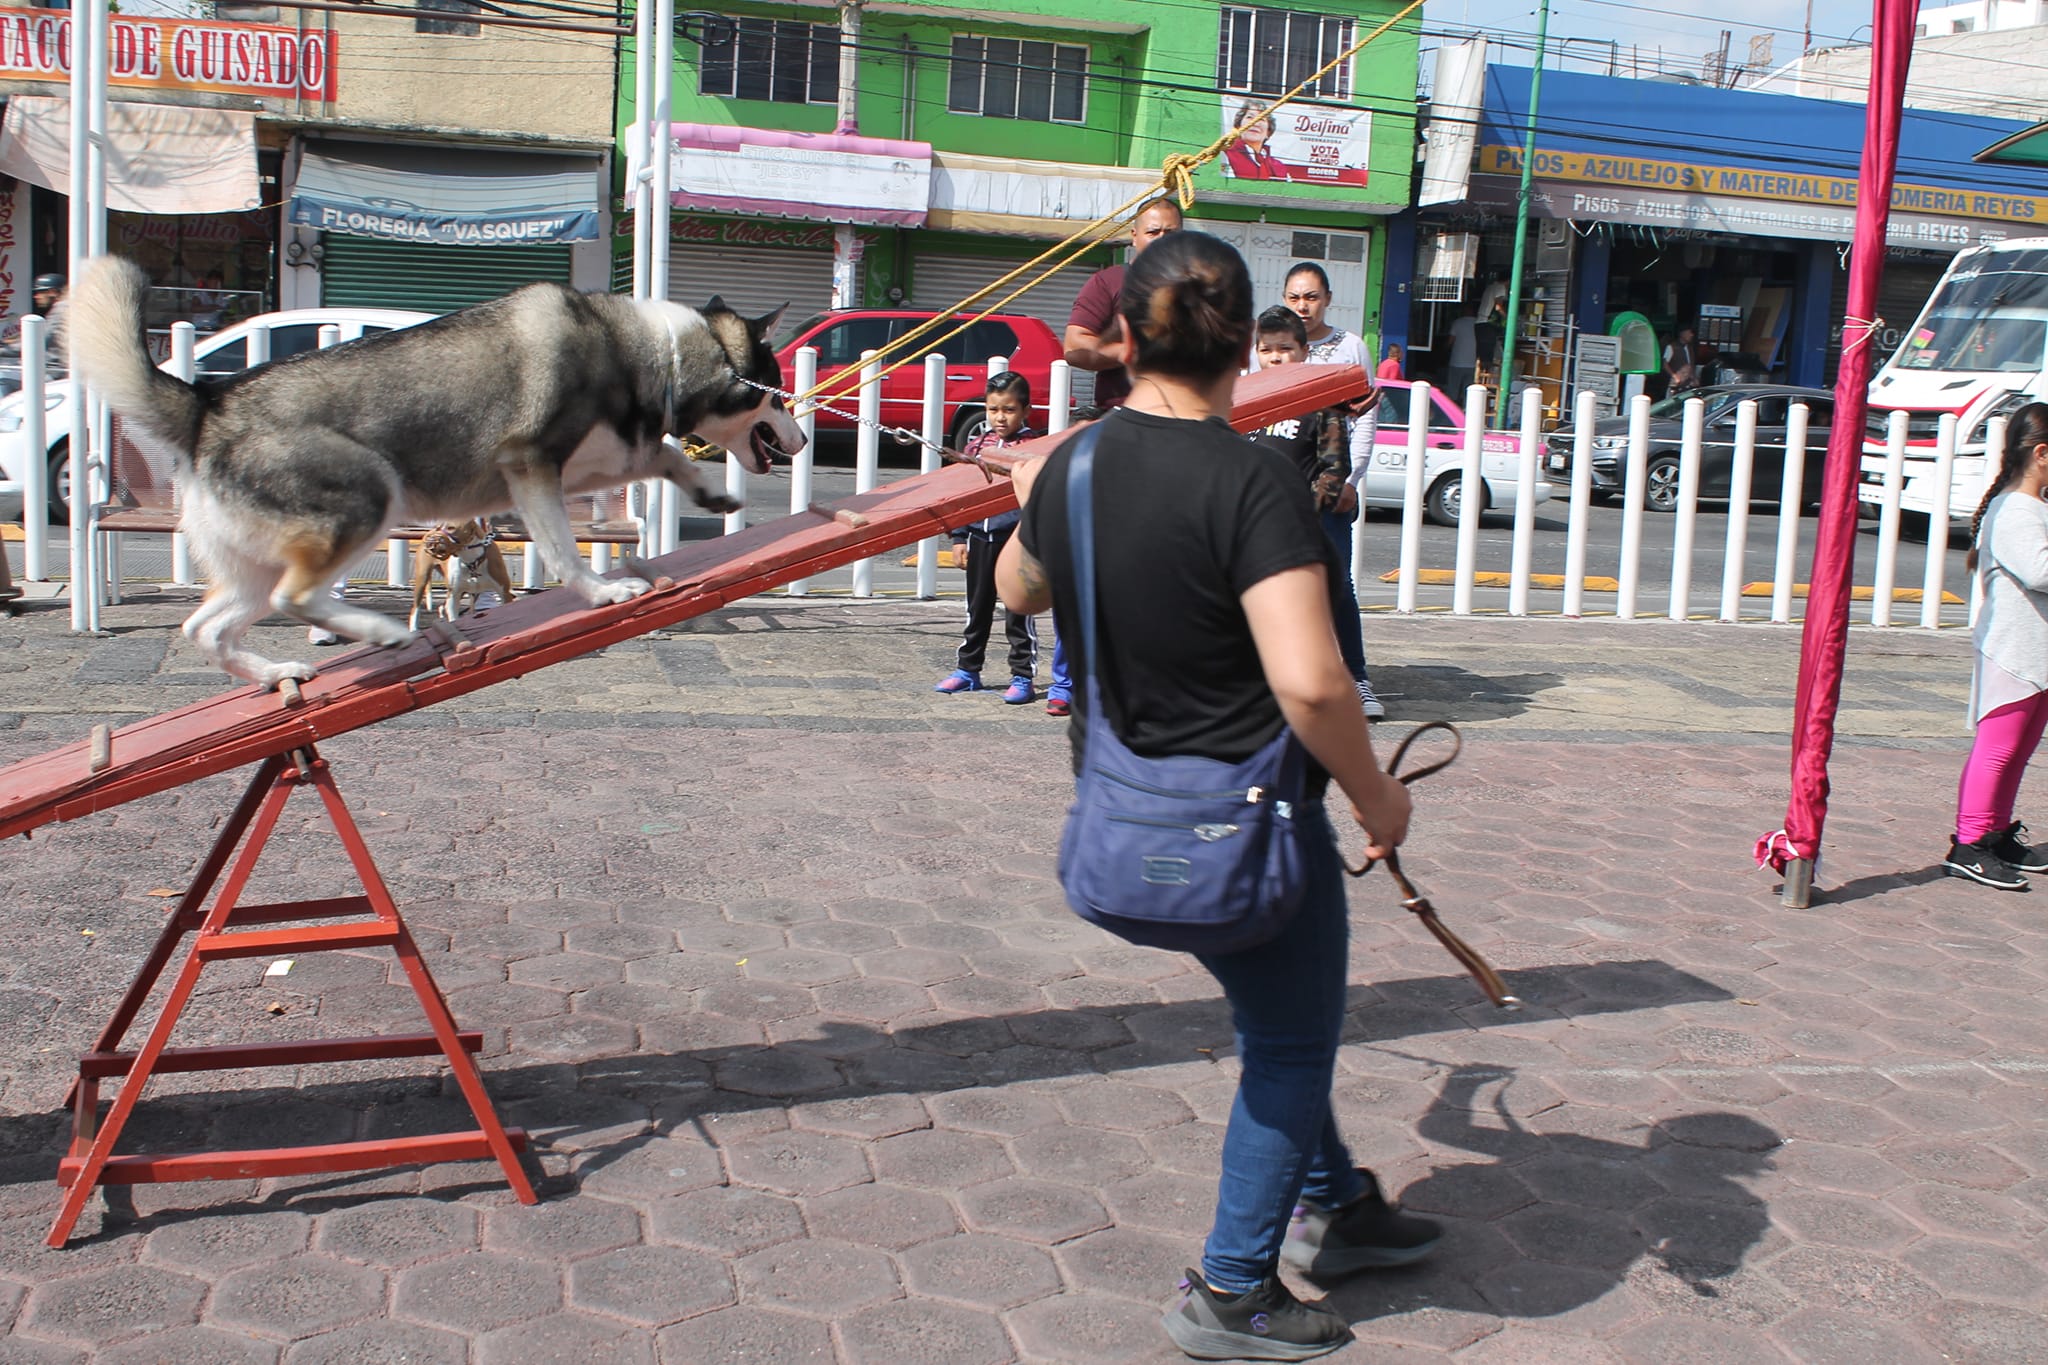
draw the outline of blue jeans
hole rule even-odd
[[[1047,695],[1051,698],[1071,700],[1073,693],[1073,682],[1069,669],[1065,645],[1065,637],[1055,614],[1054,625],[1056,636],[1051,666],[1051,685]]]
[[[1218,1291],[1243,1292],[1275,1272],[1294,1208],[1303,1197],[1325,1207],[1339,1207],[1364,1191],[1330,1110],[1330,1091],[1346,1006],[1348,914],[1340,856],[1322,805],[1306,805],[1301,816],[1310,834],[1310,876],[1301,911],[1279,936],[1250,950],[1198,959],[1221,985],[1231,1006],[1241,1065],[1241,1081],[1225,1134],[1216,1216],[1202,1259],[1202,1274]]]
[[[1341,590],[1337,596],[1338,611],[1335,627],[1341,655],[1354,681],[1367,677],[1361,619],[1352,579],[1353,524],[1334,513],[1323,512],[1320,516],[1325,535],[1336,551],[1341,571]]]

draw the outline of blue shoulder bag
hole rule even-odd
[[[1306,782],[1308,756],[1289,727],[1243,762],[1232,763],[1191,755],[1144,758],[1133,753],[1116,735],[1102,700],[1092,517],[1092,463],[1102,424],[1097,423],[1074,439],[1066,487],[1069,530],[1087,664],[1085,752],[1060,847],[1058,873],[1071,907],[1083,918],[1137,944],[1202,954],[1228,953],[1255,946],[1279,934],[1300,907],[1307,878],[1304,838],[1294,819]]]

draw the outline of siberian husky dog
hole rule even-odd
[[[73,370],[106,399],[132,435],[178,462],[183,526],[211,587],[183,631],[226,672],[264,686],[315,676],[311,664],[263,659],[242,644],[250,626],[275,610],[358,641],[399,646],[414,637],[397,619],[333,598],[328,589],[396,524],[450,522],[515,508],[551,568],[593,605],[623,601],[650,589],[640,577],[598,578],[578,555],[564,497],[657,476],[675,481],[706,509],[729,512],[739,505],[708,483],[669,437],[690,434],[734,452],[752,471],[766,473],[772,456],[799,451],[804,438],[779,397],[781,370],[767,340],[782,312],[744,319],[714,297],[701,312],[674,303],[582,294],[557,284],[531,284],[503,298],[418,325],[190,385],[154,366],[143,345],[145,274],[130,262],[103,256],[80,272],[56,323]]]

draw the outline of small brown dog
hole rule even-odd
[[[495,542],[497,534],[477,518],[460,524],[435,526],[422,540],[413,579],[413,604],[408,629],[417,630],[422,609],[432,613],[432,581],[437,570],[446,581],[447,595],[441,614],[450,621],[458,617],[489,587],[495,587],[502,600],[509,602],[515,597],[506,560]]]

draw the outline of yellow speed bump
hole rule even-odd
[[[1742,595],[1746,597],[1771,597],[1775,587],[1769,582],[1753,582],[1744,585]],[[1921,602],[1924,598],[1924,590],[1916,588],[1894,588],[1892,595],[1893,602]],[[1868,601],[1874,598],[1874,587],[1856,586],[1851,589],[1852,600]],[[1944,605],[1963,605],[1966,599],[1944,590],[1940,599]],[[1792,586],[1792,596],[1802,598],[1809,596],[1809,584],[1797,583]]]
[[[1455,571],[1443,569],[1420,569],[1416,578],[1419,585],[1450,586],[1455,584]],[[1497,572],[1474,573],[1473,582],[1477,587],[1506,588],[1513,586],[1511,575]],[[1614,577],[1588,577],[1582,580],[1583,591],[1609,593],[1618,591],[1618,582]],[[1562,574],[1530,574],[1529,583],[1534,588],[1562,590],[1567,582]],[[1740,593],[1747,598],[1767,598],[1773,595],[1774,585],[1768,582],[1752,582],[1744,585]],[[1917,603],[1923,600],[1923,590],[1915,588],[1894,588],[1893,601]],[[1874,588],[1860,586],[1852,588],[1852,600],[1867,601],[1874,597]],[[1946,605],[1964,605],[1964,599],[1944,590],[1941,601]],[[1380,582],[1398,583],[1402,577],[1398,569],[1380,574]],[[1792,595],[1801,598],[1808,597],[1808,584],[1793,584]]]

